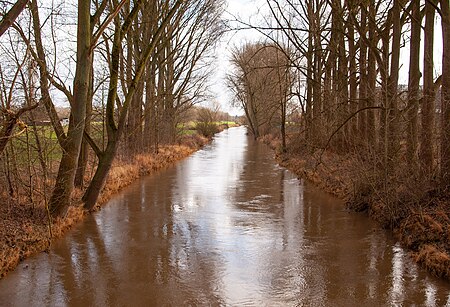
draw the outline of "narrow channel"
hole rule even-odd
[[[364,215],[347,212],[341,202],[303,181],[287,170],[277,165],[269,148],[250,139],[244,126],[227,130],[217,135],[211,144],[178,164],[135,183],[55,244],[49,253],[42,253],[21,263],[16,270],[0,281],[0,306],[11,306],[281,306],[450,306],[450,284],[429,275],[411,261],[407,253],[383,230]]]

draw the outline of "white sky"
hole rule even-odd
[[[243,111],[237,108],[232,108],[231,103],[232,98],[226,87],[225,80],[226,73],[230,68],[230,64],[229,60],[232,48],[238,46],[247,41],[255,41],[262,38],[258,31],[249,29],[249,30],[230,31],[224,36],[218,46],[217,55],[217,70],[212,82],[213,84],[212,89],[216,97],[216,99],[222,107],[223,111],[228,112],[232,115],[242,115]],[[243,21],[250,23],[255,20],[258,10],[267,2],[264,0],[228,0],[228,6],[224,15],[225,20],[232,20],[236,18]],[[234,26],[232,22],[230,26]]]

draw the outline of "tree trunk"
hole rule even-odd
[[[402,27],[400,19],[401,0],[394,0],[392,12],[392,44],[391,59],[390,74],[388,80],[388,91],[387,96],[388,100],[387,129],[388,129],[387,134],[388,138],[387,142],[388,162],[387,166],[389,170],[395,170],[397,163],[400,145],[399,126],[398,95],[398,85],[399,69],[400,53],[401,33]]]
[[[367,44],[364,39],[360,39],[359,46],[360,51],[359,64],[359,77],[360,75],[359,94],[358,109],[362,109],[368,106],[368,80],[367,57]],[[358,135],[360,139],[360,144],[366,144],[367,140],[367,111],[363,111],[358,113],[357,124],[358,122]],[[360,36],[367,36],[367,4],[360,4],[361,10],[361,31]]]
[[[54,217],[66,215],[65,214],[69,205],[71,195],[74,185],[74,179],[77,166],[81,143],[85,126],[86,104],[88,97],[91,56],[90,45],[91,38],[90,27],[90,1],[78,0],[78,6],[77,39],[77,56],[76,69],[74,83],[74,92],[71,110],[71,114],[67,136],[63,149],[63,153],[60,164],[54,190],[49,203],[50,212]]]
[[[96,179],[92,181],[83,197],[84,206],[87,210],[91,210],[95,206],[98,196],[102,189],[105,182],[115,156],[120,138],[124,131],[129,108],[132,100],[133,99],[150,57],[154,53],[156,45],[160,38],[164,29],[177,11],[183,1],[179,0],[173,4],[173,6],[161,22],[158,28],[153,35],[151,41],[142,54],[142,58],[135,68],[135,74],[133,79],[128,88],[125,100],[119,113],[117,127],[115,123],[114,108],[117,95],[117,87],[119,71],[119,65],[120,47],[123,36],[120,29],[123,29],[123,34],[126,34],[131,23],[137,15],[137,11],[132,11],[127,17],[123,26],[118,25],[117,19],[111,58],[111,73],[108,98],[107,103],[107,115],[108,143],[105,151],[98,154],[99,161],[99,165],[94,176]],[[139,2],[136,7],[141,6]]]
[[[34,37],[38,59],[37,61],[39,69],[41,98],[40,99],[46,110],[50,119],[52,126],[56,134],[57,139],[60,146],[63,147],[65,142],[66,136],[63,129],[62,125],[59,120],[54,104],[52,103],[49,91],[48,75],[45,53],[42,42],[41,27],[38,8],[36,0],[32,0],[30,3],[30,8],[32,16],[33,27]]]
[[[313,25],[314,21],[313,8],[312,0],[308,1],[308,20],[309,24],[308,47],[306,57],[307,61],[306,86],[306,93],[305,120],[305,138],[307,143],[311,142],[313,130],[312,127],[312,116],[313,94],[313,46]]]
[[[83,188],[84,184],[84,178],[86,171],[87,164],[89,156],[89,145],[83,137],[81,145],[79,158],[78,161],[77,169],[74,182],[76,187]],[[86,106],[85,129],[85,133],[90,134],[91,130],[92,113],[93,89],[94,82],[93,75],[94,74],[93,67],[93,57],[92,57],[90,66],[90,82],[89,87],[88,98],[86,101]]]
[[[117,148],[117,141],[109,141],[106,149],[99,158],[99,162],[95,173],[93,178],[90,183],[82,199],[87,209],[92,209],[95,205],[98,198],[105,184],[110,170],[116,154]]]
[[[408,93],[408,110],[407,115],[408,119],[407,124],[407,153],[406,153],[408,164],[415,169],[417,162],[418,136],[417,135],[418,129],[417,125],[418,121],[419,97],[419,92],[420,70],[419,66],[420,56],[421,17],[420,14],[420,0],[412,0],[411,27],[410,52],[409,70]]]
[[[2,128],[0,131],[0,155],[2,154],[12,134],[14,128],[18,120],[18,117],[13,112],[8,110],[7,112],[6,118],[3,123]]]
[[[348,60],[346,52],[345,37],[344,32],[345,28],[343,22],[342,16],[344,10],[338,2],[335,2],[339,9],[335,10],[337,27],[335,29],[338,37],[337,41],[338,45],[337,47],[338,55],[338,68],[336,77],[336,94],[338,98],[338,113],[339,119],[337,123],[339,126],[347,120],[349,108],[349,92],[348,88],[349,76],[348,74],[349,70]],[[342,151],[346,149],[348,144],[349,126],[345,125],[338,131],[337,148],[338,150]]]
[[[7,29],[13,24],[15,20],[23,10],[26,6],[29,0],[18,0],[13,6],[3,17],[0,23],[0,37],[4,34]]]
[[[142,137],[142,142],[146,150],[149,150],[152,145],[156,143],[154,134],[155,130],[154,126],[157,121],[156,115],[157,115],[156,109],[157,104],[156,95],[156,71],[157,55],[154,54],[146,69],[145,92],[144,119],[144,125]],[[157,16],[156,0],[147,6],[143,17],[147,25],[144,27],[143,34],[144,40],[151,40],[151,36],[157,26]]]
[[[331,135],[332,131],[331,123],[333,122],[333,118],[334,114],[332,108],[334,107],[332,101],[333,103],[332,86],[332,70],[333,70],[331,62],[335,60],[329,57],[333,56],[332,55],[331,50],[329,56],[325,65],[324,84],[324,97],[323,101],[324,119],[324,127],[326,135]]]
[[[441,170],[440,174],[442,185],[448,188],[450,184],[450,51],[449,53],[450,45],[450,15],[449,0],[441,0],[442,22],[443,48],[443,54],[442,67],[443,75],[441,93]]]
[[[375,52],[377,52],[373,48],[369,48],[367,67],[367,107],[374,107],[376,104],[376,84],[377,80],[376,57]],[[367,140],[368,148],[373,150],[377,150],[377,137],[375,123],[375,110],[368,110],[367,115],[367,125],[366,129],[367,133]],[[368,25],[369,35],[369,41],[375,44],[379,41],[376,33],[375,16],[375,5],[373,1],[369,1],[369,21]]]
[[[389,157],[388,148],[388,126],[389,102],[388,96],[389,88],[389,64],[390,56],[389,58],[390,50],[389,51],[390,43],[390,31],[391,27],[389,18],[386,22],[385,28],[381,35],[382,46],[381,48],[382,56],[382,60],[379,65],[381,81],[381,96],[382,107],[380,117],[380,130],[379,134],[380,134],[378,147],[380,159],[382,159],[383,167],[385,171],[389,168],[387,166]]]
[[[425,12],[426,16],[424,32],[424,57],[423,80],[423,90],[424,94],[422,102],[422,125],[421,129],[420,158],[421,166],[423,174],[430,176],[433,169],[433,143],[434,132],[435,94],[433,76],[434,67],[433,69],[434,35],[434,29],[435,9],[433,5],[436,3],[436,0],[428,0],[425,5]]]
[[[358,105],[357,94],[357,78],[356,53],[357,49],[355,45],[355,27],[350,16],[346,22],[347,26],[348,40],[349,76],[349,102],[350,114],[354,114],[357,110]],[[358,126],[357,117],[353,117],[350,122],[349,137],[349,141],[351,140],[354,142],[358,135]],[[355,5],[353,0],[347,0],[348,10],[354,15]]]
[[[313,141],[316,146],[320,146],[323,138],[322,111],[322,52],[320,30],[320,11],[316,0],[316,4],[313,10],[314,10],[312,22],[313,26],[312,28],[313,32],[309,34],[313,36],[313,68],[313,79],[309,82],[312,82],[312,96],[313,112],[312,116],[313,126],[312,132],[313,136]]]
[[[148,65],[146,73],[145,92],[145,97],[144,120],[144,132],[142,136],[144,140],[142,140],[146,150],[147,150],[155,143],[154,136],[154,127],[156,120],[156,114],[155,109],[156,105],[155,84],[155,66],[154,62],[152,62]]]

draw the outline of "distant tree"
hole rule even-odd
[[[264,131],[268,132],[271,127],[278,126],[282,131],[284,128],[284,124],[280,123],[286,120],[286,106],[292,80],[289,68],[289,62],[285,52],[275,45],[259,43],[245,45],[241,48],[234,50],[232,56],[232,62],[234,66],[234,72],[228,75],[228,83],[235,96],[236,103],[243,109],[246,115],[250,130],[254,137],[258,138]]]

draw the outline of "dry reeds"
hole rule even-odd
[[[425,268],[436,276],[445,278],[450,279],[450,257],[448,252],[440,250],[435,245],[428,244],[421,246],[421,247],[417,253],[416,251],[413,255],[415,261],[422,264]]]

